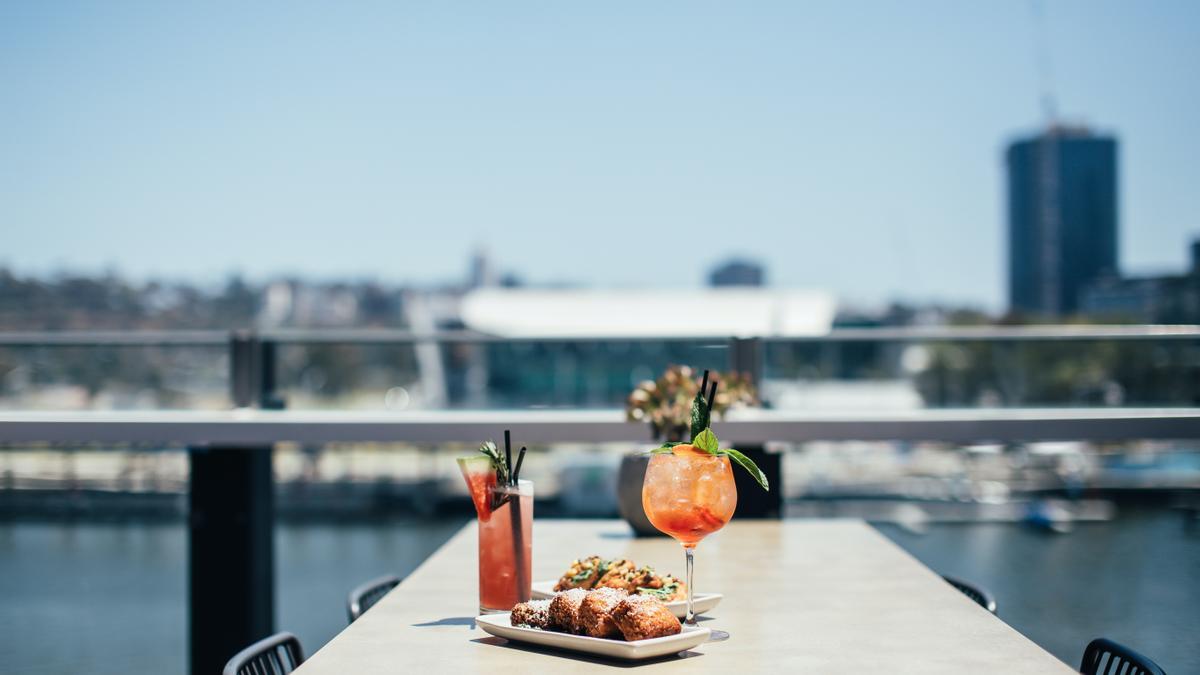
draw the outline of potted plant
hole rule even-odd
[[[688,366],[670,365],[658,379],[642,381],[629,395],[626,402],[626,416],[629,421],[649,423],[652,431],[651,440],[661,443],[683,441],[688,437],[692,403],[700,387],[696,371]],[[642,485],[649,455],[641,451],[628,454],[622,459],[618,476],[618,507],[621,514],[638,535],[656,535],[660,534],[648,520],[642,508]],[[728,409],[757,405],[758,401],[755,389],[749,377],[733,372],[718,376],[721,386],[712,404],[712,414],[722,416]]]

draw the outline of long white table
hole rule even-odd
[[[942,673],[1066,674],[1076,672],[941,580],[939,576],[860,521],[736,521],[701,544],[697,550],[696,583],[698,590],[726,594],[706,624],[732,633],[728,641],[702,645],[680,657],[669,657],[639,666],[648,672],[677,673],[689,672]],[[527,647],[489,636],[475,626],[477,537],[475,525],[470,523],[365,615],[320,649],[298,671],[300,675],[396,673],[571,673],[609,670],[624,664]],[[573,558],[590,554],[625,557],[676,573],[683,572],[683,552],[672,539],[633,539],[620,521],[542,521],[534,523],[534,579],[555,578]]]

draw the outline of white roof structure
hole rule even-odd
[[[828,334],[832,325],[836,302],[831,294],[818,291],[779,290],[758,288],[723,288],[699,290],[635,290],[527,289],[484,288],[470,292],[461,300],[461,318],[467,328],[500,337],[551,337],[556,338],[729,336],[734,337],[794,337]]]

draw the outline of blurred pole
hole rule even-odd
[[[735,468],[734,475],[738,493],[738,503],[735,516],[742,518],[780,518],[783,514],[782,454],[777,452],[767,452],[765,446],[745,446],[737,448],[752,460],[766,474],[771,491],[764,491],[748,473]],[[730,368],[741,375],[747,377],[756,389],[761,388],[764,380],[764,358],[762,341],[758,338],[732,338],[730,344]]]
[[[763,363],[762,344],[759,338],[735,338],[731,338],[730,349],[730,369],[742,375],[749,377],[752,384],[757,388],[761,383],[762,379]]]
[[[190,448],[189,535],[189,662],[191,674],[220,672],[225,662],[240,649],[274,632],[273,522],[274,510],[271,447],[212,447]],[[282,401],[274,395],[275,375],[274,344],[261,342],[253,333],[237,331],[230,338],[231,399],[236,407],[282,407]]]

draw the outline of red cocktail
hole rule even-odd
[[[517,603],[528,601],[531,597],[533,486],[531,481],[520,480],[517,485],[499,484],[491,462],[485,457],[458,460],[477,510],[479,555],[478,564],[480,613],[507,612]]]

